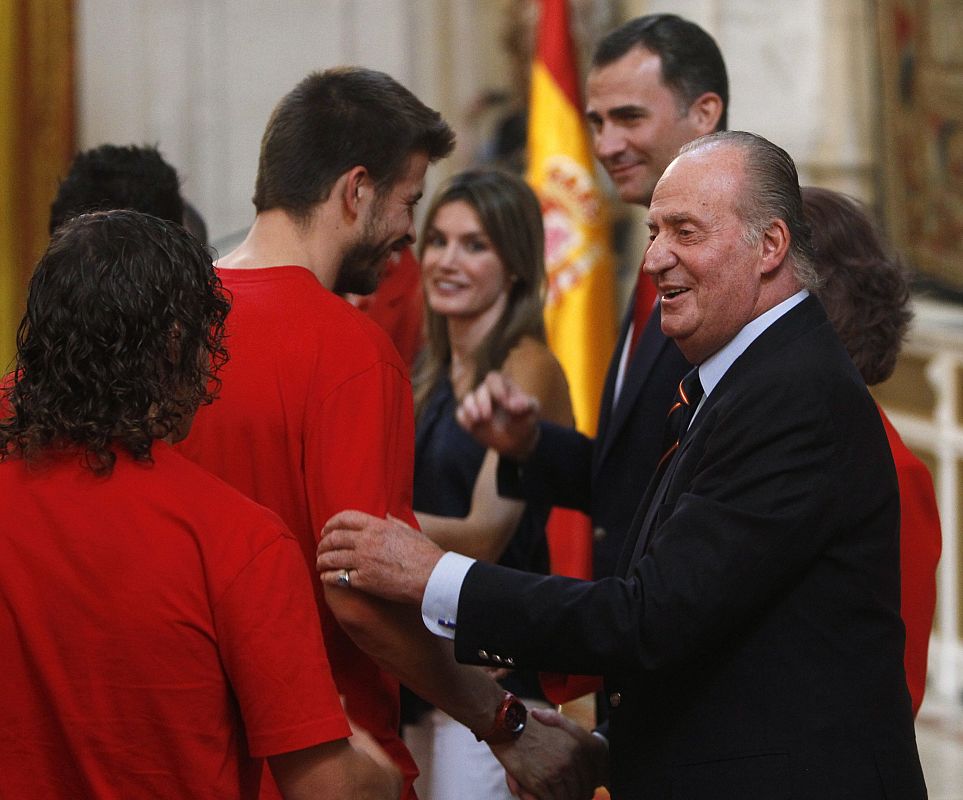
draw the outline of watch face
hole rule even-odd
[[[527,717],[527,709],[521,702],[515,701],[508,706],[505,715],[505,728],[514,734],[520,733],[524,729]]]
[[[476,740],[486,742],[490,745],[503,744],[511,741],[521,735],[525,728],[527,717],[527,710],[524,704],[508,691],[504,697],[496,713],[496,717],[492,728],[484,735],[475,734]]]

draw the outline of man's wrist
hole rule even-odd
[[[449,551],[439,559],[429,577],[425,589],[421,607],[423,621],[429,631],[443,638],[453,639],[457,621],[458,601],[463,580],[475,560]]]
[[[523,702],[509,692],[505,693],[496,710],[495,716],[490,726],[482,733],[473,730],[476,740],[494,746],[511,742],[517,740],[521,735],[526,727],[528,715],[527,709]]]

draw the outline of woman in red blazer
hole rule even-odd
[[[818,294],[833,325],[868,386],[873,386],[891,377],[910,319],[908,278],[899,260],[889,253],[862,206],[854,199],[826,189],[805,186],[802,191],[806,215],[811,225],[817,257],[816,266],[824,283]],[[941,549],[941,529],[932,479],[926,465],[908,449],[887,417],[880,411],[897,471],[901,509],[900,553],[901,557],[901,614],[906,630],[904,665],[914,713],[918,712],[925,689],[928,644],[936,604],[936,571]]]

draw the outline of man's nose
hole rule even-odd
[[[671,268],[676,262],[675,256],[665,236],[656,236],[650,239],[644,254],[642,268],[645,273],[654,276]]]
[[[593,145],[596,156],[600,159],[608,158],[618,154],[624,149],[624,138],[614,126],[603,123],[600,127],[595,130],[593,134]]]

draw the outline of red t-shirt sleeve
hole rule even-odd
[[[387,361],[378,361],[332,390],[317,408],[318,424],[313,424],[305,456],[305,473],[316,543],[324,524],[333,514],[346,509],[356,509],[381,517],[389,513],[412,525],[416,524],[412,508],[413,445],[414,439],[411,385],[400,365]]]
[[[214,620],[221,660],[238,701],[251,756],[262,757],[283,753],[350,736],[350,730],[331,674],[319,627],[316,608],[309,584],[305,580],[305,566],[296,542],[287,534],[282,534],[255,555],[214,602]]]
[[[410,383],[397,355],[389,353],[380,359],[374,359],[326,393],[315,408],[305,446],[304,471],[315,543],[330,516],[345,509],[356,509],[381,517],[388,513],[412,525],[416,524],[411,505],[414,447],[413,403]],[[366,728],[399,766],[405,779],[404,798],[414,798],[412,784],[418,770],[398,735],[399,715],[397,679],[360,654],[333,621],[324,628],[335,670],[351,719]],[[391,347],[385,338],[384,349]]]

